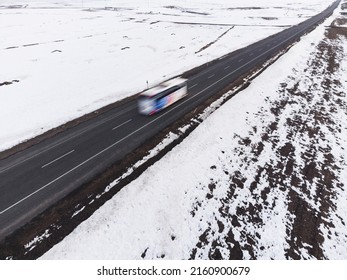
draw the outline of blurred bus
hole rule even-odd
[[[165,82],[153,88],[147,90],[140,94],[138,98],[138,105],[139,113],[146,115],[151,115],[169,106],[187,95],[187,80],[182,78],[175,78]]]

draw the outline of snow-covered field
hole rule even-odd
[[[287,0],[283,1],[271,0],[235,0],[231,1],[219,0],[208,1],[188,0],[163,1],[157,0],[129,0],[125,1],[107,0],[92,1],[32,0],[0,0],[0,152],[19,143],[115,101],[144,90],[148,82],[150,86],[265,37],[278,32],[290,25],[298,23],[326,8],[333,0]],[[210,42],[215,42],[205,49]]]
[[[179,145],[122,190],[63,240],[44,255],[42,259],[274,259],[347,259],[347,189],[347,151],[347,78],[347,18],[338,10],[325,23],[308,35],[252,82],[250,86],[230,100],[210,116]],[[232,44],[236,37],[230,37],[227,42],[219,42],[217,49],[225,47],[237,48]],[[212,13],[221,8],[221,5],[203,6],[200,11]],[[213,38],[211,31],[200,35],[200,40],[211,35],[203,44]],[[283,6],[289,7],[299,2],[287,0]],[[187,55],[200,47],[190,48],[186,45]],[[178,1],[179,5],[188,4],[195,1]],[[270,1],[258,1],[270,6]],[[307,1],[305,6],[311,6],[312,1]],[[194,40],[186,40],[192,46]]]

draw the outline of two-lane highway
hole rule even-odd
[[[248,47],[225,56],[195,75],[188,77],[188,96],[182,100],[158,114],[151,117],[142,116],[138,114],[136,101],[130,101],[65,131],[53,137],[0,161],[0,240],[24,224],[56,202],[83,184],[89,181],[114,163],[118,161],[169,125],[195,108],[213,95],[227,87],[240,76],[245,74],[255,67],[262,64],[281,50],[294,42],[319,22],[330,15],[341,1],[336,1],[324,11],[302,23],[261,41]]]

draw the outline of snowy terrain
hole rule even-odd
[[[296,24],[326,8],[333,0],[287,0],[283,1],[271,0],[235,0],[231,1],[219,0],[210,1],[192,0],[188,1],[132,0],[123,1],[109,0],[90,1],[34,0],[0,0],[0,9],[0,116],[0,152],[19,143],[115,101],[144,90],[148,85],[152,86],[164,80],[280,31],[290,25]]]
[[[44,255],[41,259],[255,259],[347,259],[347,236],[346,232],[347,212],[347,168],[346,164],[347,120],[346,78],[347,64],[347,17],[338,9],[334,15],[308,35],[252,82],[248,88],[231,99],[211,115],[179,145],[122,190],[63,240]],[[237,48],[248,40],[233,45],[235,37],[218,43],[208,55],[219,56],[216,50],[225,47]],[[199,11],[217,11],[221,5],[202,6]],[[198,46],[192,47],[192,40],[187,38],[185,51],[196,50]],[[281,1],[281,5],[289,7],[298,1]],[[212,31],[199,36],[201,41],[216,32]],[[274,1],[259,1],[265,6],[271,6]],[[177,1],[180,5],[194,3],[193,1]],[[267,28],[262,35],[276,31]],[[171,73],[183,68],[178,67],[167,71]],[[282,17],[272,11],[272,16]],[[198,59],[187,64],[198,63]]]

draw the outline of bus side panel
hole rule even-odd
[[[187,95],[187,91],[186,87],[184,87],[180,89],[169,95],[159,99],[156,102],[156,111],[159,111],[171,105]]]
[[[176,101],[186,96],[187,94],[187,86],[185,86],[177,91],[177,99],[174,101]]]
[[[167,103],[165,107],[169,106],[181,99],[187,95],[187,88],[186,86],[182,88],[181,88],[170,95],[168,96],[169,98]]]
[[[155,110],[156,112],[161,110],[168,106],[169,102],[169,100],[170,96],[166,96],[161,98],[155,101]]]

